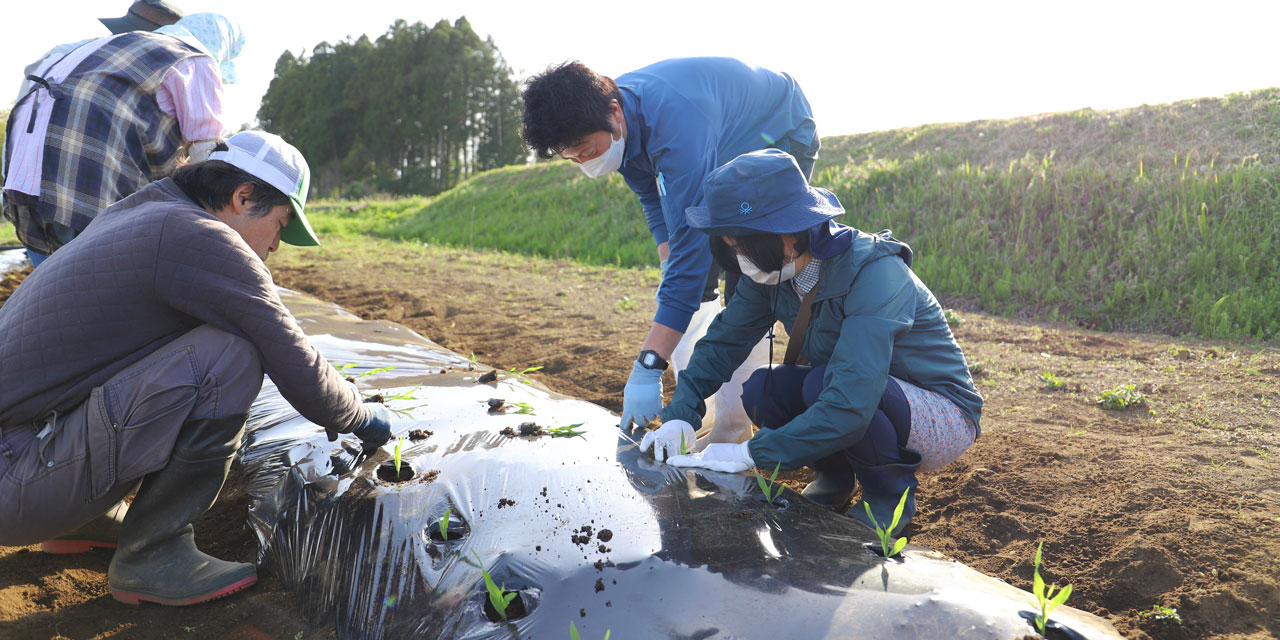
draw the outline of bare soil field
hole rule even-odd
[[[1272,346],[1081,330],[1074,327],[996,318],[966,310],[962,301],[945,301],[960,308],[964,322],[955,329],[986,399],[981,436],[972,449],[949,467],[921,477],[918,513],[906,536],[1019,587],[1030,588],[1035,546],[1043,540],[1045,580],[1075,586],[1068,604],[1106,617],[1128,638],[1270,638],[1280,636],[1280,351]],[[314,251],[287,251],[270,262],[279,284],[337,303],[359,316],[396,321],[453,350],[499,368],[543,366],[531,376],[556,390],[618,411],[627,371],[652,318],[656,272],[624,271],[491,253],[444,249],[408,243],[329,241]],[[305,624],[271,576],[244,594],[190,609],[130,608],[112,601],[106,587],[107,552],[76,556],[43,556],[36,547],[0,548],[0,637],[70,638],[197,637],[293,638],[332,635]],[[233,472],[228,495],[196,526],[198,542],[210,552],[240,559],[252,558],[257,545],[243,518],[246,503]],[[1102,391],[1131,383],[1146,396],[1146,405],[1121,411],[1104,410],[1097,402]],[[1151,614],[1153,605],[1176,608],[1182,624]],[[1061,390],[1050,390],[1038,378],[1046,369],[1064,381]],[[807,474],[793,471],[788,484],[801,488]]]

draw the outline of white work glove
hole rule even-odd
[[[738,444],[722,443],[714,443],[709,445],[701,452],[685,455],[672,456],[666,460],[667,464],[680,467],[696,467],[729,473],[745,472],[755,466],[749,451],[748,442]]]
[[[637,426],[645,426],[659,415],[662,407],[662,370],[645,368],[638,361],[633,363],[632,371],[624,389],[624,402],[622,416],[619,427],[629,429],[633,421]]]
[[[647,450],[652,446],[654,459],[660,462],[666,460],[668,456],[675,456],[681,454],[681,448],[682,438],[687,452],[692,451],[696,438],[695,431],[690,423],[684,420],[674,419],[666,422],[657,430],[647,432],[639,445],[642,452]]]

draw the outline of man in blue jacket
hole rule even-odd
[[[790,76],[728,58],[668,59],[612,79],[575,62],[564,63],[528,80],[524,93],[524,139],[541,158],[560,156],[576,163],[587,176],[598,177],[618,170],[639,199],[656,244],[663,275],[657,294],[658,310],[625,386],[622,426],[645,425],[661,411],[661,376],[671,359],[678,374],[720,306],[714,291],[719,270],[713,270],[707,237],[686,225],[685,208],[702,205],[702,181],[711,171],[742,153],[773,147],[793,154],[808,178],[820,147],[811,109],[802,91]],[[750,437],[750,422],[741,406],[741,385],[754,369],[768,362],[762,341],[736,374],[714,397],[716,422],[705,442],[739,442]],[[731,296],[736,277],[726,283]]]

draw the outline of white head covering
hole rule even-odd
[[[219,65],[222,82],[229,84],[236,82],[236,75],[233,59],[239,55],[245,43],[245,37],[239,25],[220,14],[206,12],[186,15],[174,24],[158,28],[155,32],[178,38],[212,57]]]

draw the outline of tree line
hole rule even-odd
[[[375,191],[397,194],[433,194],[444,191],[475,173],[524,161],[526,155],[520,137],[520,101],[516,80],[491,38],[481,39],[463,17],[451,24],[442,20],[433,27],[399,20],[373,42],[366,36],[333,44],[323,42],[297,56],[287,50],[277,61],[273,78],[257,116],[262,127],[285,138],[303,152],[312,167],[312,194],[361,197]]]

